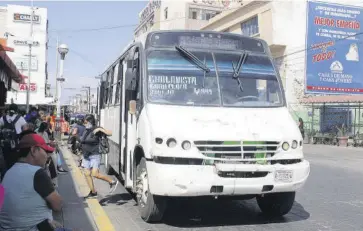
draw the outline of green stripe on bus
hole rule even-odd
[[[258,159],[262,159],[266,158],[266,147],[257,147],[257,150],[261,150],[263,152],[259,153],[261,152],[258,153],[255,153],[255,158]],[[243,141],[243,144],[250,145],[264,145],[267,143],[263,141]],[[267,164],[267,160],[257,160],[256,163],[261,164]]]

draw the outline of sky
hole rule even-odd
[[[54,96],[56,65],[56,38],[59,37],[60,43],[68,44],[69,52],[66,56],[64,66],[64,77],[66,81],[63,86],[66,88],[73,88],[85,86],[97,87],[98,81],[95,77],[102,73],[121,53],[124,48],[133,40],[133,32],[138,22],[138,14],[146,5],[147,1],[34,1],[34,7],[43,7],[48,9],[49,31],[48,69],[49,75],[49,82],[52,86],[52,91]],[[61,103],[68,103],[70,96],[81,93],[81,89],[76,90],[68,89],[63,89]],[[31,5],[30,1],[1,1],[0,5],[4,6],[8,4],[21,5]],[[123,26],[118,28],[85,31],[85,29],[112,27]],[[96,92],[96,88],[92,91]]]

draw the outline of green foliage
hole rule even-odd
[[[336,127],[338,131],[338,137],[346,137],[348,133],[348,131],[347,127],[343,124],[340,126],[336,126]]]

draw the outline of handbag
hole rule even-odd
[[[108,139],[108,138],[103,135],[99,138],[100,143],[99,141],[99,144],[100,154],[108,154],[110,150]]]

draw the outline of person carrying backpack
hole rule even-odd
[[[6,166],[7,170],[8,169],[16,162],[16,156],[14,156],[13,149],[15,148],[19,141],[19,135],[22,131],[22,126],[26,124],[26,122],[24,118],[19,114],[18,113],[18,106],[15,104],[11,104],[8,110],[8,114],[0,118],[0,126],[2,134],[3,140],[3,153]]]
[[[92,198],[97,197],[97,192],[94,186],[93,177],[105,181],[109,184],[110,188],[110,193],[113,193],[116,188],[118,184],[118,181],[100,173],[99,171],[101,159],[101,154],[100,143],[101,133],[108,132],[104,130],[106,129],[96,127],[96,122],[94,117],[92,114],[88,114],[85,118],[85,129],[81,137],[82,151],[83,157],[82,161],[82,165],[86,180],[88,185],[91,189],[89,193],[85,198]]]

